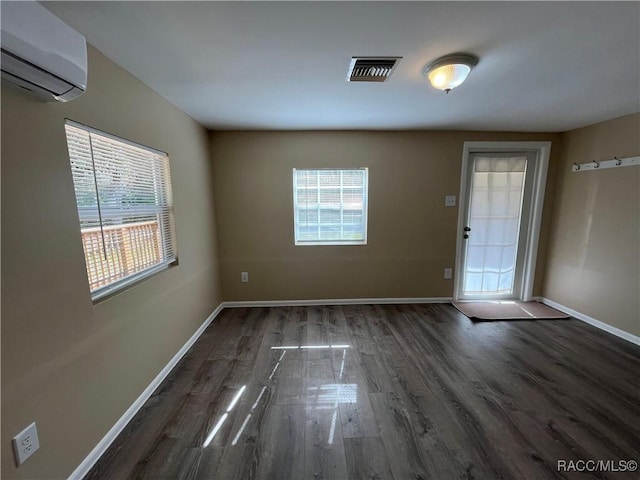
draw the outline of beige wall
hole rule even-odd
[[[16,90],[2,87],[2,479],[65,478],[72,472],[221,301],[216,254],[216,239],[207,133],[190,118],[92,48],[89,57],[89,91],[71,103],[42,103]],[[168,152],[171,163],[180,264],[96,305],[91,304],[64,131],[65,117]],[[18,469],[14,466],[10,438],[31,422],[36,420],[42,448]]]
[[[556,194],[544,287],[544,296],[582,313],[635,335],[640,335],[640,167],[625,167],[602,170],[594,170],[572,173],[570,169],[572,164],[640,154],[640,114],[635,114],[565,133],[565,145],[563,159],[558,171]]]
[[[463,132],[361,132],[211,132],[211,152],[214,169],[214,188],[217,210],[219,250],[224,301],[393,297],[451,297],[454,283],[443,278],[443,268],[454,266],[458,208],[444,207],[445,194],[459,194],[463,145],[465,141],[553,141],[549,175],[553,183],[561,135]],[[369,167],[369,207],[368,246],[293,246],[292,168],[351,167]],[[534,293],[540,295],[550,211],[546,206]],[[240,283],[240,271],[249,271],[249,283]],[[551,205],[553,189],[548,189],[545,205]]]
[[[2,447],[2,478],[63,478],[69,475],[221,301],[389,297],[451,297],[453,282],[442,278],[443,267],[454,267],[457,208],[444,208],[444,195],[459,193],[462,148],[465,141],[553,141],[534,292],[638,335],[640,171],[636,168],[569,174],[570,163],[639,154],[639,114],[560,135],[462,132],[221,132],[207,133],[191,119],[99,53],[90,48],[89,92],[69,104],[41,103],[12,88],[2,88]],[[180,264],[94,306],[90,300],[64,133],[65,117],[168,152],[171,159]],[[291,168],[368,166],[370,170],[368,246],[294,247]],[[17,470],[13,463],[9,439],[34,419],[38,425],[42,449]],[[249,271],[250,283],[240,283],[240,271]]]

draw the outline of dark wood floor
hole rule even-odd
[[[640,348],[576,320],[521,321],[473,323],[449,304],[419,305],[298,307],[226,309],[212,324],[86,477],[92,479],[146,478],[151,479],[457,479],[638,478],[637,472],[558,472],[558,460],[640,460]]]

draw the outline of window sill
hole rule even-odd
[[[296,241],[294,246],[366,246],[368,241],[364,240],[365,241],[316,241],[302,242]]]
[[[119,281],[99,289],[91,293],[91,300],[94,305],[102,302],[150,278],[178,264],[177,260],[172,261],[174,262],[160,264],[137,273]]]

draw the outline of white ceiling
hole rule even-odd
[[[47,7],[86,37],[90,43],[205,126],[214,129],[468,129],[522,131],[562,131],[640,111],[640,2],[178,2],[46,2]],[[473,53],[481,59],[464,84],[447,95],[432,88],[421,74],[424,65],[438,56],[460,51]],[[404,57],[387,83],[350,83],[345,80],[351,56],[400,56]]]

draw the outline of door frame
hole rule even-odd
[[[462,259],[464,245],[463,238],[463,229],[465,225],[465,214],[467,199],[467,190],[469,165],[471,154],[482,153],[535,152],[537,160],[534,173],[533,189],[531,201],[531,211],[528,219],[521,219],[530,222],[527,229],[528,234],[523,244],[525,249],[523,267],[523,281],[520,300],[527,301],[532,299],[541,223],[551,145],[551,141],[539,142],[501,142],[497,141],[485,142],[464,142],[462,162],[457,231],[454,288],[453,297],[454,301],[459,301],[463,270]]]

